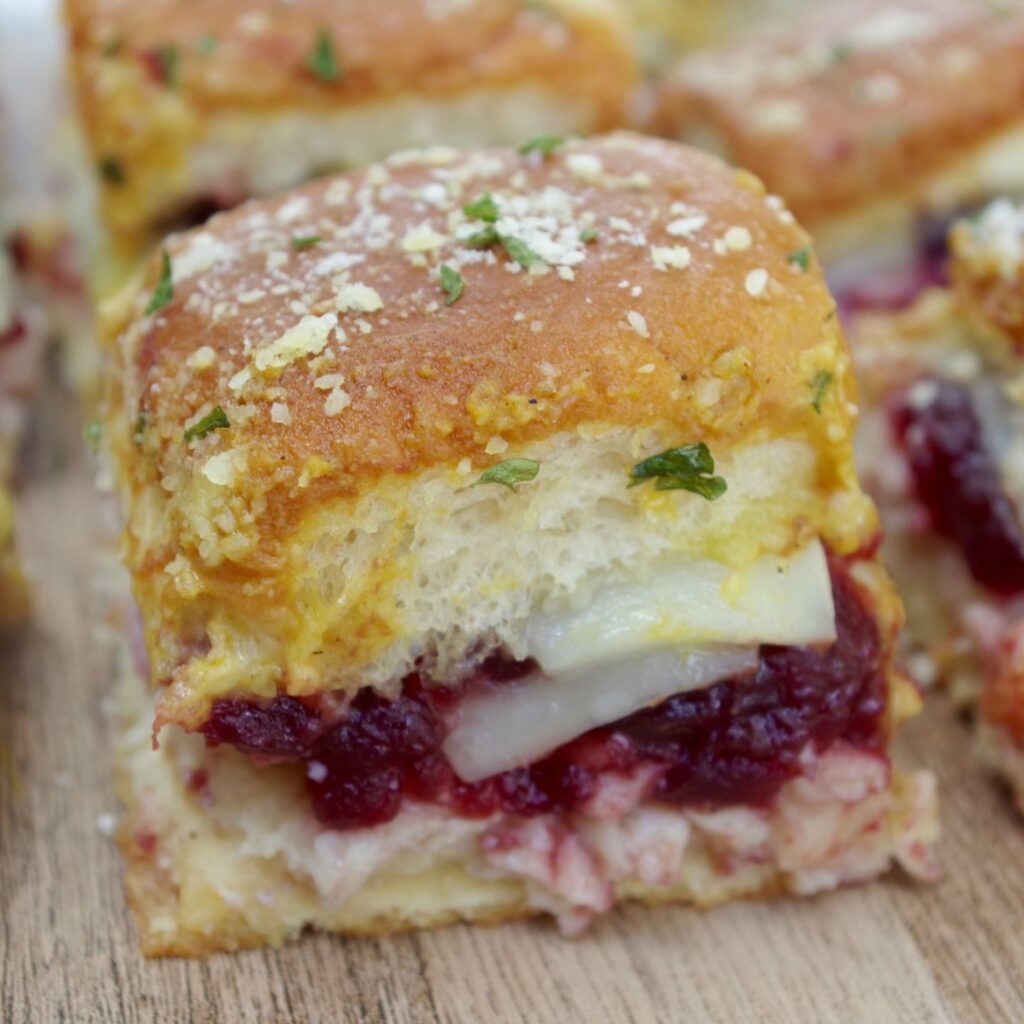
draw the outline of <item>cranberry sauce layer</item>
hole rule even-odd
[[[401,697],[390,701],[364,689],[353,699],[343,720],[329,723],[314,705],[285,695],[263,704],[233,700],[217,700],[202,731],[211,745],[226,743],[260,759],[305,762],[308,789],[318,818],[325,825],[340,829],[381,824],[395,817],[405,796],[444,805],[464,816],[485,816],[499,811],[524,816],[577,809],[594,794],[602,774],[646,769],[651,780],[646,797],[671,804],[708,807],[769,802],[783,783],[801,773],[800,754],[810,743],[823,750],[839,740],[861,749],[883,753],[886,692],[882,643],[866,597],[854,582],[845,561],[831,559],[838,639],[829,649],[764,646],[755,672],[676,696],[579,737],[536,763],[468,785],[457,778],[442,751],[447,716],[465,693],[484,687],[512,686],[536,666],[494,657],[484,663],[475,677],[458,689],[427,688],[417,673],[405,678]]]
[[[908,461],[918,499],[926,507],[935,529],[957,543],[975,579],[997,593],[1009,596],[1024,591],[1024,536],[1016,504],[1004,489],[997,464],[986,443],[983,427],[968,388],[947,380],[935,380],[935,399],[924,405],[904,400],[894,409],[893,422]]]

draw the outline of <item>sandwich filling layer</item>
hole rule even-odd
[[[523,816],[574,811],[586,806],[609,777],[635,787],[643,797],[668,804],[715,807],[765,802],[800,771],[800,755],[810,745],[822,751],[839,742],[884,759],[886,695],[884,646],[871,607],[848,562],[834,558],[829,563],[836,639],[816,644],[755,646],[742,653],[736,648],[675,659],[696,685],[688,688],[669,672],[665,678],[678,691],[652,701],[641,674],[660,664],[643,659],[630,667],[638,675],[642,705],[543,751],[521,747],[525,761],[486,776],[486,765],[506,763],[514,748],[500,738],[500,720],[535,743],[529,731],[545,716],[521,711],[542,677],[537,661],[515,661],[495,652],[459,687],[436,687],[418,671],[406,676],[396,700],[363,689],[341,710],[331,694],[305,699],[281,696],[269,701],[218,699],[201,729],[210,744],[230,744],[261,761],[303,763],[307,792],[320,822],[341,830],[381,824],[395,818],[406,799],[442,805],[460,816],[477,817],[501,812]],[[594,701],[616,709],[615,691],[601,686],[604,669],[592,669],[598,692],[577,694],[547,707],[574,726],[594,715]],[[490,762],[467,738],[467,723],[493,737]],[[498,717],[490,723],[481,708],[495,700]],[[628,693],[634,680],[619,677],[616,688]],[[717,658],[718,678],[699,677],[698,664],[713,676]],[[540,730],[541,736],[558,736],[558,731]]]

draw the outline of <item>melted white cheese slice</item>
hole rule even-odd
[[[532,762],[585,732],[618,719],[676,693],[704,687],[756,668],[760,644],[801,645],[834,642],[836,633],[831,583],[823,547],[816,540],[790,558],[765,557],[740,576],[719,562],[668,560],[643,579],[599,589],[588,607],[533,618],[527,632],[529,651],[542,667],[535,675],[465,699],[451,720],[444,750],[458,776],[470,782]]]
[[[547,675],[553,677],[591,665],[618,660],[646,650],[717,645],[743,646],[764,644],[795,645],[832,642],[835,638],[834,607],[826,557],[821,543],[815,539],[792,557],[764,556],[742,574],[712,560],[666,559],[643,578],[599,589],[587,607],[533,616],[527,626],[527,648]]]
[[[611,664],[586,668],[555,679],[538,674],[489,692],[469,697],[459,704],[443,749],[456,774],[469,783],[530,763],[589,730],[627,716],[645,705],[670,695],[703,687],[758,666],[757,648],[717,651],[658,651]]]

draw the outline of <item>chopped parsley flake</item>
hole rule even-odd
[[[473,486],[490,483],[496,483],[515,491],[517,484],[534,480],[539,473],[540,461],[524,458],[512,458],[496,464],[488,469],[475,481]]]
[[[126,180],[124,170],[120,160],[116,157],[108,155],[100,158],[98,164],[98,168],[100,175],[104,181],[110,184],[119,185],[123,184]]]
[[[132,436],[133,442],[137,448],[141,448],[147,426],[148,414],[146,410],[141,410],[136,419]]]
[[[184,431],[184,441],[189,442],[203,438],[209,433],[218,429],[225,429],[230,427],[230,423],[223,409],[218,405],[208,414]]]
[[[333,41],[330,33],[327,28],[320,28],[314,46],[307,59],[307,67],[313,75],[322,80],[331,82],[336,81],[341,77],[341,68],[335,54]]]
[[[833,377],[832,373],[828,371],[822,370],[817,373],[813,379],[811,386],[813,393],[812,406],[817,414],[821,414],[823,401],[826,393],[832,381]]]
[[[169,255],[165,248],[161,253],[161,273],[150,299],[145,310],[145,315],[150,315],[167,306],[173,300],[173,289],[171,264]]]
[[[464,280],[460,274],[448,265],[441,265],[439,273],[441,287],[446,295],[446,305],[451,306],[461,297],[465,284]]]
[[[219,39],[215,35],[208,33],[204,33],[198,37],[196,44],[196,48],[199,53],[203,55],[210,55],[214,53],[219,46]]]
[[[489,226],[469,237],[465,241],[467,246],[471,248],[489,248],[499,243],[501,239],[496,229],[492,226]]]
[[[587,244],[591,244],[597,241],[599,234],[598,228],[589,227],[580,231],[580,240]]]
[[[493,223],[488,223],[486,227],[465,239],[465,244],[471,248],[489,248],[501,244],[509,257],[524,268],[528,268],[541,261],[540,257],[522,240],[513,236],[503,235],[494,227]],[[486,193],[464,208],[464,212],[479,219],[490,221],[493,213],[493,219],[497,220],[498,212],[490,193]]]
[[[549,135],[542,135],[532,139],[520,146],[518,151],[522,155],[527,155],[534,152],[540,153],[545,159],[551,156],[554,151],[567,141],[564,137]]]
[[[173,44],[167,44],[156,48],[156,56],[162,80],[167,85],[172,87],[178,84],[180,66],[179,51]]]
[[[680,446],[650,457],[633,466],[629,473],[629,488],[654,478],[656,490],[686,490],[699,495],[710,501],[718,499],[726,492],[727,487],[725,479],[713,475],[715,464],[708,447],[703,442]]]
[[[304,250],[316,246],[323,240],[321,235],[311,235],[309,236],[296,236],[291,239],[291,246],[297,250]]]
[[[466,216],[493,224],[500,217],[500,211],[491,193],[487,191],[473,201],[464,205],[463,210]]]
[[[540,261],[540,257],[523,241],[511,236],[501,236],[500,240],[508,255],[521,266],[527,269]]]
[[[810,248],[806,246],[787,255],[787,261],[791,264],[799,267],[804,272],[808,271],[810,263]]]

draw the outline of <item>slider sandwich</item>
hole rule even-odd
[[[351,935],[549,913],[571,934],[625,899],[711,904],[760,893],[811,893],[874,877],[895,862],[917,877],[933,877],[934,802],[931,776],[897,771],[888,758],[892,730],[918,707],[917,692],[891,662],[902,608],[876,556],[879,525],[853,471],[854,378],[833,305],[814,258],[793,264],[809,238],[752,176],[673,143],[619,133],[583,141],[544,140],[515,149],[415,151],[214,217],[204,228],[176,236],[105,312],[111,359],[106,432],[127,523],[123,543],[148,655],[134,669],[154,683],[155,705],[127,685],[132,716],[119,749],[127,884],[146,952],[192,954],[282,941],[308,926]]]
[[[910,309],[896,313],[861,314],[850,325],[865,395],[865,409],[858,446],[865,483],[879,503],[886,530],[885,556],[908,603],[912,665],[923,682],[946,681],[959,702],[977,703],[981,721],[980,740],[985,758],[1009,776],[1019,797],[1024,791],[1024,523],[1020,514],[1024,497],[1024,205],[999,199],[974,219],[957,222],[950,235],[952,287],[927,291]]]
[[[212,211],[229,207],[250,196],[299,184],[315,175],[366,164],[404,147],[442,143],[460,145],[511,144],[531,135],[588,132],[620,124],[635,72],[627,23],[614,0],[473,0],[392,0],[378,5],[345,0],[295,0],[289,3],[254,4],[249,0],[169,0],[163,3],[125,3],[120,0],[65,0],[78,107],[102,194],[102,218],[111,246],[97,286],[104,291],[171,227],[201,223]]]
[[[1000,196],[1024,196],[1024,4],[1015,0],[852,0],[811,5],[801,17],[782,27],[759,29],[732,44],[684,59],[665,80],[656,125],[663,134],[706,147],[757,173],[772,191],[782,195],[812,235],[843,311],[906,305],[926,285],[942,278],[947,224],[958,214]]]

